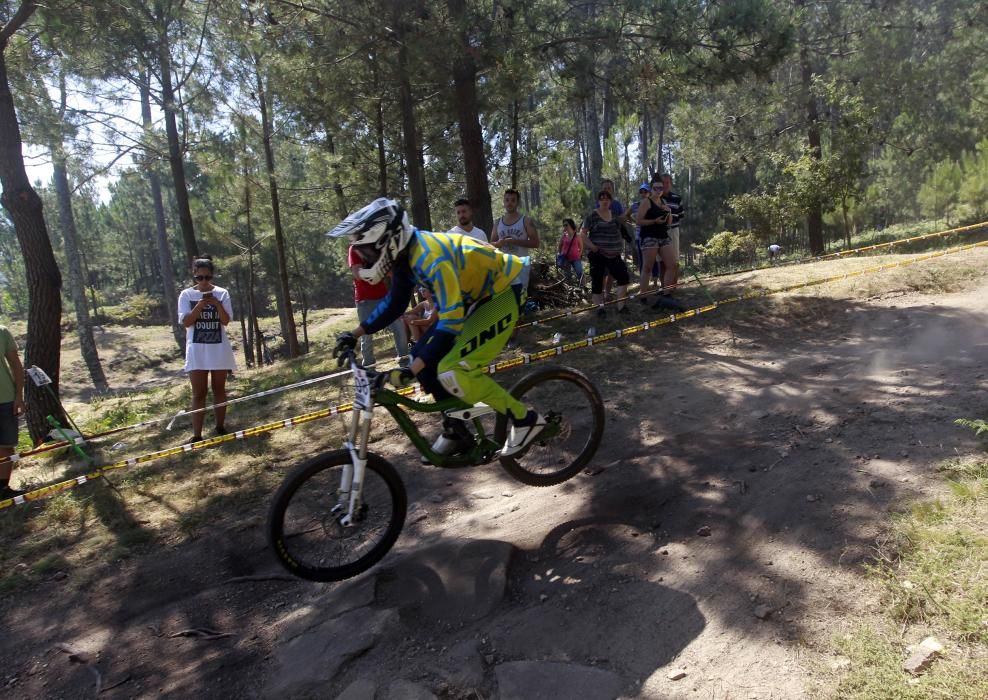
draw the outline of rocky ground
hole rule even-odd
[[[287,578],[265,547],[263,508],[245,514],[240,521],[126,560],[104,563],[94,585],[73,587],[74,572],[61,571],[4,600],[1,685],[7,697],[203,697],[307,697],[382,700],[413,698],[791,698],[826,695],[840,669],[830,639],[876,606],[878,597],[862,571],[891,510],[943,487],[933,468],[945,458],[977,449],[973,435],[952,423],[956,417],[984,416],[988,366],[988,282],[983,276],[952,293],[888,289],[869,298],[791,297],[713,314],[564,357],[593,378],[607,401],[607,427],[602,448],[590,468],[562,486],[540,490],[521,485],[494,466],[451,472],[422,467],[410,458],[405,440],[379,420],[377,449],[399,467],[411,496],[408,521],[395,549],[377,568],[347,583],[318,585]]]

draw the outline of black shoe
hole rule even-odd
[[[441,456],[451,456],[469,451],[475,444],[475,437],[464,421],[444,416],[443,423],[443,430],[432,446],[432,450]],[[421,459],[422,464],[428,465],[432,463],[423,455]]]
[[[645,296],[645,293],[639,293],[638,298],[639,303],[644,304],[645,304],[649,303],[649,299]]]
[[[655,304],[651,307],[655,310],[672,310],[678,313],[685,312],[686,308],[671,297],[666,295],[659,295],[657,298]]]
[[[597,316],[602,318],[606,317],[606,310],[604,306],[600,306],[596,312]]]
[[[230,431],[223,426],[216,426],[214,431],[217,436],[221,436],[229,434]]]
[[[25,492],[8,486],[0,488],[0,500],[12,499],[18,496],[22,496]]]
[[[199,442],[203,440],[203,438],[200,434],[199,436],[193,435],[192,437],[187,440],[184,444],[189,444]]]

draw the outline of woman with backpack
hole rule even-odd
[[[575,273],[578,285],[582,285],[584,273],[582,259],[583,246],[574,220],[566,217],[563,221],[563,232],[558,247],[556,259],[556,265],[568,275],[571,269]]]

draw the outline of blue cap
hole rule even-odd
[[[647,183],[642,183],[639,188],[639,191],[644,190],[650,190],[651,188],[649,184]]]

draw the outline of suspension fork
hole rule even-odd
[[[373,413],[372,409],[360,409],[353,412],[354,416],[347,441],[344,445],[351,455],[351,464],[344,467],[340,489],[338,508],[346,504],[347,513],[340,519],[340,524],[344,526],[351,526],[355,524],[362,504],[362,493],[366,470],[369,436]]]

